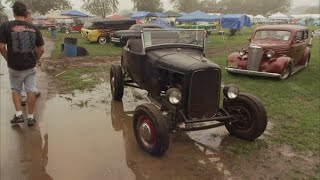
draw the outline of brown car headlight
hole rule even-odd
[[[276,53],[272,50],[269,50],[266,54],[269,59],[273,58],[275,54]]]
[[[234,85],[228,85],[223,88],[223,92],[225,96],[226,97],[230,99],[234,99],[239,95],[240,91],[238,87]]]
[[[166,93],[166,97],[171,104],[175,105],[180,103],[182,99],[182,93],[180,89],[176,88],[171,88],[169,89],[168,89]]]
[[[239,51],[239,53],[241,57],[245,55],[246,53],[246,51],[247,50],[243,49]]]

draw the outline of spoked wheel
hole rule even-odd
[[[288,78],[291,74],[291,65],[287,65],[287,66],[284,70],[279,78],[282,80],[284,80]]]
[[[121,67],[120,65],[112,65],[110,72],[110,83],[112,95],[113,99],[116,100],[121,101],[122,97],[123,97],[124,85],[124,79]]]
[[[228,123],[225,125],[230,134],[237,137],[245,140],[252,141],[257,138],[265,131],[267,124],[267,116],[266,111],[264,107],[257,98],[249,94],[239,94],[237,98],[233,99],[226,99],[223,106],[232,117],[232,120],[235,122]]]
[[[154,156],[160,156],[164,154],[167,150],[169,146],[169,134],[167,122],[165,118],[159,109],[152,104],[144,104],[137,107],[134,114],[133,119],[133,123],[134,133],[137,141],[141,148],[148,153]]]
[[[107,42],[107,38],[105,37],[99,37],[98,42],[103,45],[104,44],[108,43]]]

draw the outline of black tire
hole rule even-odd
[[[232,135],[245,140],[252,141],[259,137],[265,130],[267,126],[267,114],[265,109],[261,102],[253,95],[241,93],[234,99],[225,99],[223,106],[231,116],[233,116],[241,120],[233,123],[227,123],[225,126],[228,131]]]
[[[292,72],[292,65],[290,64],[288,64],[286,68],[284,70],[279,78],[280,80],[284,80],[289,78]]]
[[[138,143],[142,149],[148,153],[153,156],[162,156],[166,152],[169,147],[169,131],[166,119],[158,108],[152,104],[144,104],[137,107],[134,114],[133,119],[133,127],[135,136]],[[141,135],[142,130],[148,131],[144,139],[142,133]],[[143,129],[141,128],[146,127]]]
[[[111,69],[110,70],[110,84],[111,88],[112,96],[114,100],[121,101],[122,97],[123,97],[124,87],[124,79],[121,67],[120,65],[112,65]]]
[[[98,38],[98,43],[102,45],[106,44],[108,42],[108,38],[104,36],[102,36]]]

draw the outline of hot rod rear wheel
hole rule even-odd
[[[157,107],[152,104],[144,104],[137,107],[134,114],[133,119],[133,123],[134,133],[137,141],[141,148],[145,151],[154,156],[160,156],[164,154],[167,150],[169,146],[169,132],[167,122],[165,118],[161,112]]]
[[[120,101],[121,100],[123,96],[124,86],[124,79],[121,67],[120,65],[112,65],[110,72],[110,83],[112,95],[113,99],[116,100]]]
[[[226,99],[223,106],[232,117],[233,115],[233,120],[239,120],[232,123],[228,123],[225,125],[230,134],[245,140],[252,141],[257,138],[265,131],[267,124],[267,116],[266,111],[264,107],[257,98],[249,94],[240,94],[234,99]]]

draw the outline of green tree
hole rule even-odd
[[[42,15],[44,15],[50,11],[53,10],[60,10],[71,9],[71,5],[69,1],[70,0],[19,0],[22,2],[26,4],[29,10],[33,13],[38,13]],[[11,5],[17,0],[6,0],[6,2],[11,4]]]
[[[171,4],[173,4],[175,9],[181,12],[187,12],[185,13],[192,12],[199,9],[200,1],[198,0],[170,0]]]
[[[132,0],[132,1],[134,5],[134,10],[140,11],[155,12],[163,12],[163,3],[159,0]]]
[[[218,3],[217,0],[204,0],[200,2],[199,7],[200,10],[207,13],[215,13],[220,12],[220,8]]]
[[[92,14],[100,16],[103,18],[104,18],[109,14],[117,11],[118,9],[119,1],[117,0],[83,0],[84,4],[82,6],[83,9],[91,13]]]

